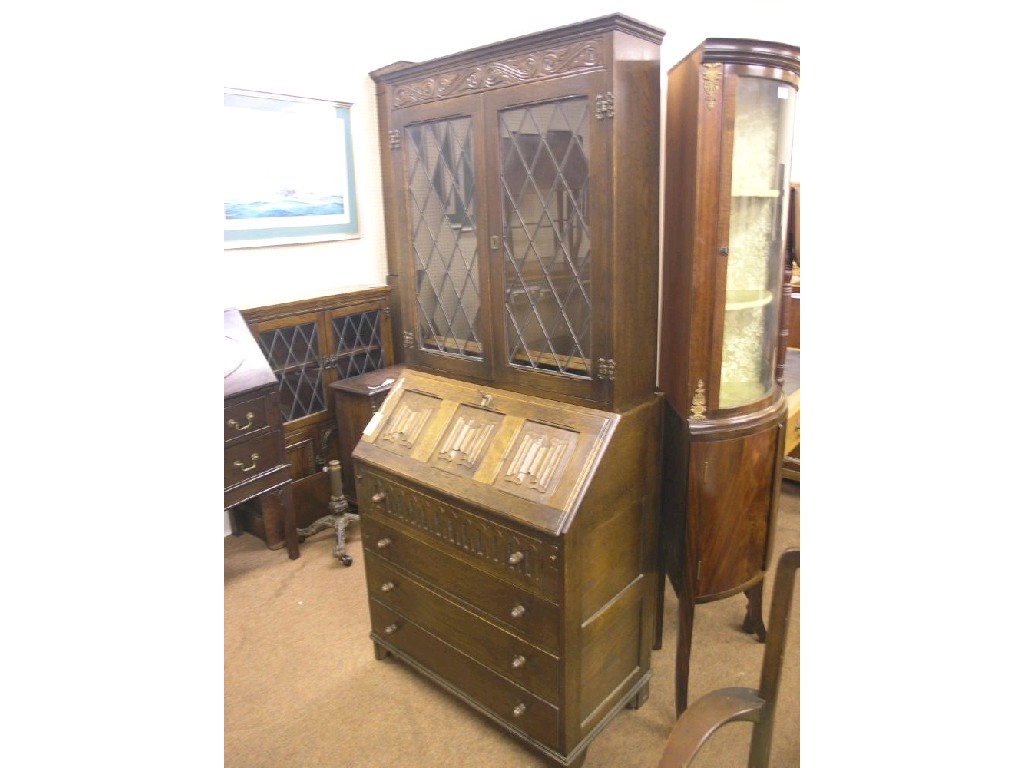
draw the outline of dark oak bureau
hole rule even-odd
[[[255,499],[260,505],[263,515],[275,525],[284,524],[288,556],[293,559],[299,557],[289,466],[286,460],[277,380],[239,312],[233,309],[224,311],[224,509],[229,510],[248,499]],[[232,515],[232,531],[238,526]]]
[[[656,601],[657,472],[636,484],[622,484],[622,476],[644,477],[643,467],[657,466],[662,403],[658,398],[621,414],[545,400],[409,370],[396,382],[353,452],[371,619],[371,635],[378,659],[392,653],[558,764],[581,766],[589,743],[622,706],[640,706],[647,699]]]

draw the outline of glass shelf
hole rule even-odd
[[[765,305],[772,301],[773,295],[771,291],[763,290],[726,290],[726,303],[725,308],[727,312],[757,308]]]

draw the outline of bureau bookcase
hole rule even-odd
[[[364,545],[373,641],[378,657],[394,656],[422,673],[558,765],[580,766],[593,739],[623,707],[641,705],[647,698],[654,637],[663,401],[655,390],[658,284],[660,30],[617,13],[416,64],[398,63],[372,72],[377,92],[396,354],[405,368],[352,453]]]

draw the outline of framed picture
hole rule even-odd
[[[352,158],[350,107],[348,103],[225,88],[222,156],[224,160],[224,248],[236,248],[347,239],[359,236]]]

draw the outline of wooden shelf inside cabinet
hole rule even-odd
[[[330,460],[339,459],[335,407],[331,384],[389,366],[395,362],[392,343],[390,287],[378,287],[316,298],[243,310],[242,315],[267,358],[276,379],[289,471],[292,479],[298,529],[308,529],[327,514],[332,494],[327,470]],[[278,546],[285,533],[278,525],[269,524],[252,510],[246,520],[248,530],[265,539],[269,546]]]

